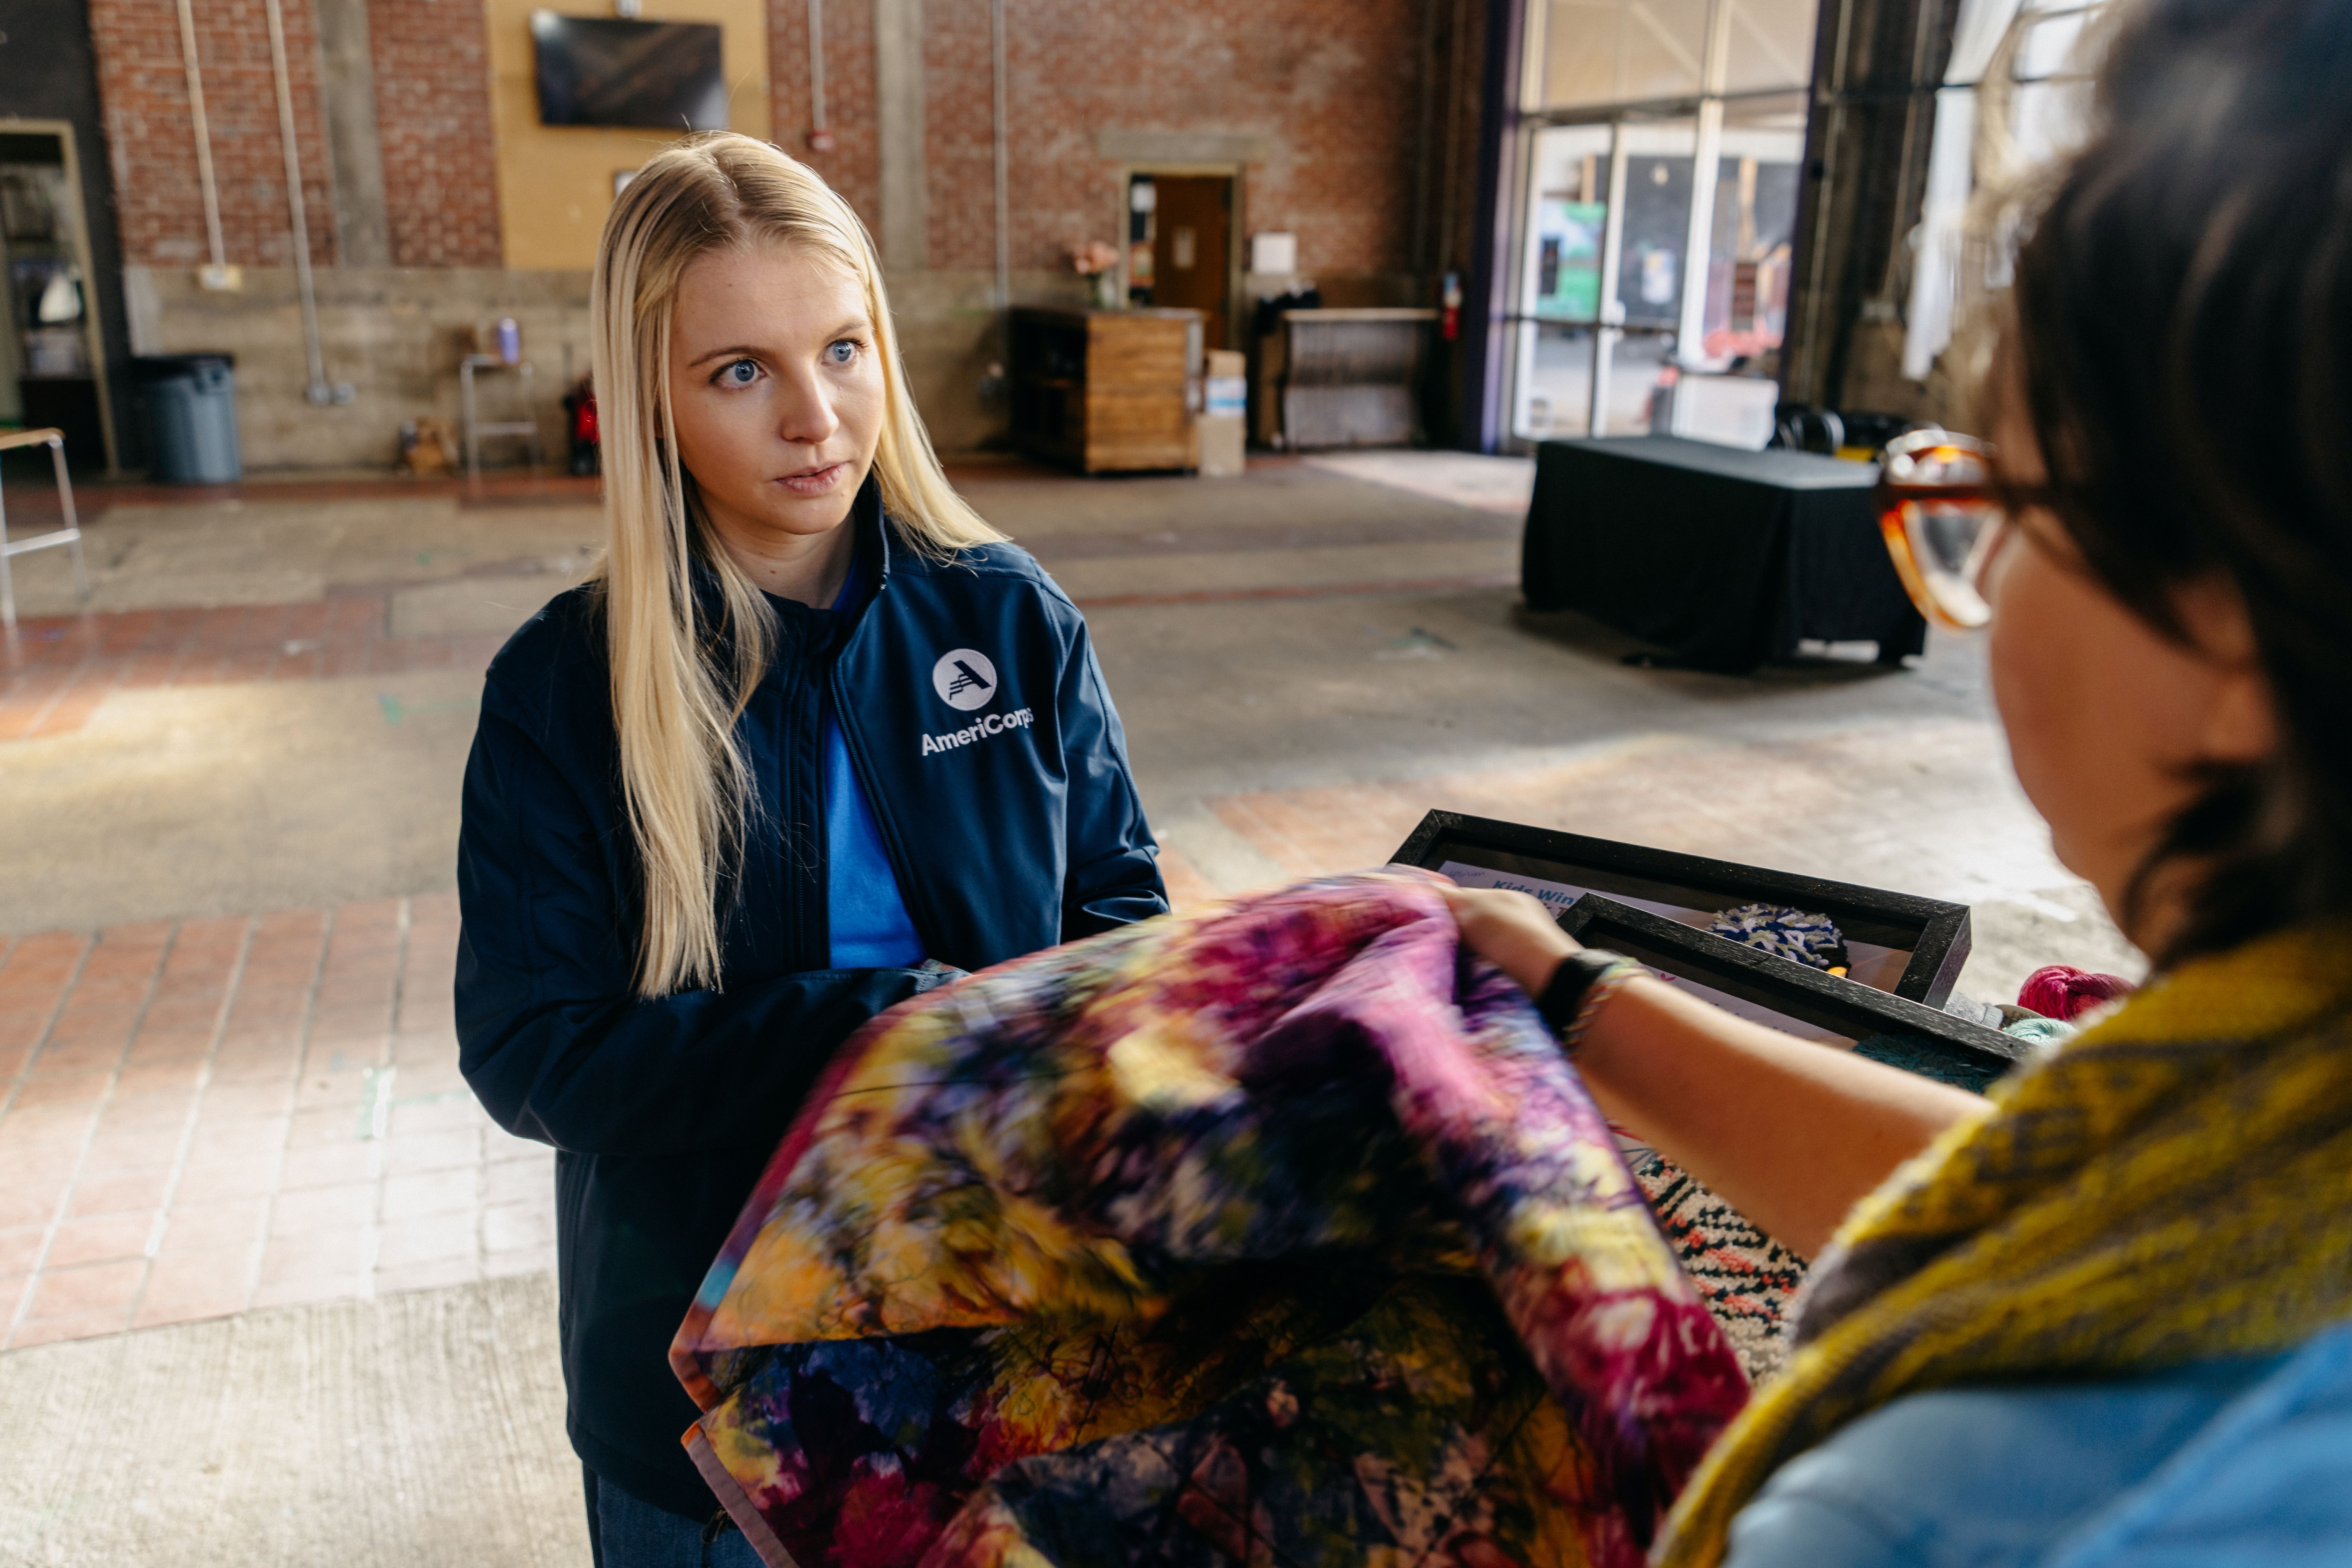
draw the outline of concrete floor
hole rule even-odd
[[[223,1320],[8,1352],[0,1371],[0,1562],[37,1568],[173,1563],[187,1568],[252,1568],[256,1565],[550,1568],[589,1562],[577,1465],[562,1431],[553,1279],[544,1275],[369,1300],[266,1310]]]
[[[2006,1000],[2028,968],[2051,961],[2130,971],[2136,963],[2080,883],[2059,868],[2009,775],[1975,645],[1939,637],[1914,669],[1881,670],[1853,649],[1744,679],[1626,668],[1622,640],[1580,618],[1530,616],[1516,604],[1517,520],[1492,504],[1524,476],[1335,468],[1276,460],[1234,480],[1077,480],[1013,469],[959,477],[979,509],[1027,543],[1087,608],[1180,901],[1385,858],[1426,808],[1446,806],[1949,898],[1975,906],[1978,941],[1962,988]],[[583,1561],[543,1279],[305,1306],[0,1354],[0,1562],[87,1563]],[[452,885],[457,789],[479,677],[452,669],[109,689],[57,731],[0,744],[0,931],[76,929],[446,891]],[[585,567],[600,522],[589,506],[467,507],[453,497],[116,507],[90,528],[99,610],[378,596],[388,637],[480,636],[508,629]],[[61,555],[26,557],[21,588],[28,616],[68,607]]]

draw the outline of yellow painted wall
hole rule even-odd
[[[646,128],[546,126],[539,123],[529,17],[535,9],[552,8],[567,15],[610,16],[610,6],[596,0],[486,0],[485,14],[492,85],[493,121],[505,262],[512,268],[585,269],[593,267],[596,242],[612,201],[614,174],[635,167],[677,138]],[[765,139],[772,134],[764,0],[644,0],[641,16],[647,20],[715,22],[722,26],[722,60],[730,89],[730,128]]]

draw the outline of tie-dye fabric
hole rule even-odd
[[[1670,1253],[1599,1114],[1518,988],[1458,953],[1454,922],[1424,879],[1391,871],[1310,883],[1189,918],[1165,917],[990,970],[882,1016],[845,1046],[763,1176],[672,1348],[673,1365],[706,1413],[686,1439],[707,1477],[769,1563],[809,1568],[1067,1568],[1124,1563],[1564,1568],[1638,1563],[1657,1520],[1748,1390],[1733,1352]]]

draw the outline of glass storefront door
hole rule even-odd
[[[1771,423],[1769,384],[1726,384],[1726,377],[1759,381],[1785,329],[1805,107],[1801,87],[1811,51],[1812,9],[1808,0],[1529,0],[1536,52],[1528,89],[1545,101],[1528,115],[1517,266],[1511,429],[1523,439],[1667,432],[1758,445]]]
[[[1536,134],[1520,328],[1521,355],[1516,430],[1533,440],[1565,435],[1641,433],[1650,428],[1651,406],[1660,372],[1670,363],[1682,292],[1682,254],[1691,201],[1696,122],[1685,120],[1550,127]]]

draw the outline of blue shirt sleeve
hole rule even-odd
[[[2352,1562],[2352,1327],[2320,1335],[2292,1354],[2206,1363],[2130,1382],[1948,1390],[1901,1399],[1856,1422],[1783,1467],[1733,1522],[1727,1568],[2168,1568]]]

